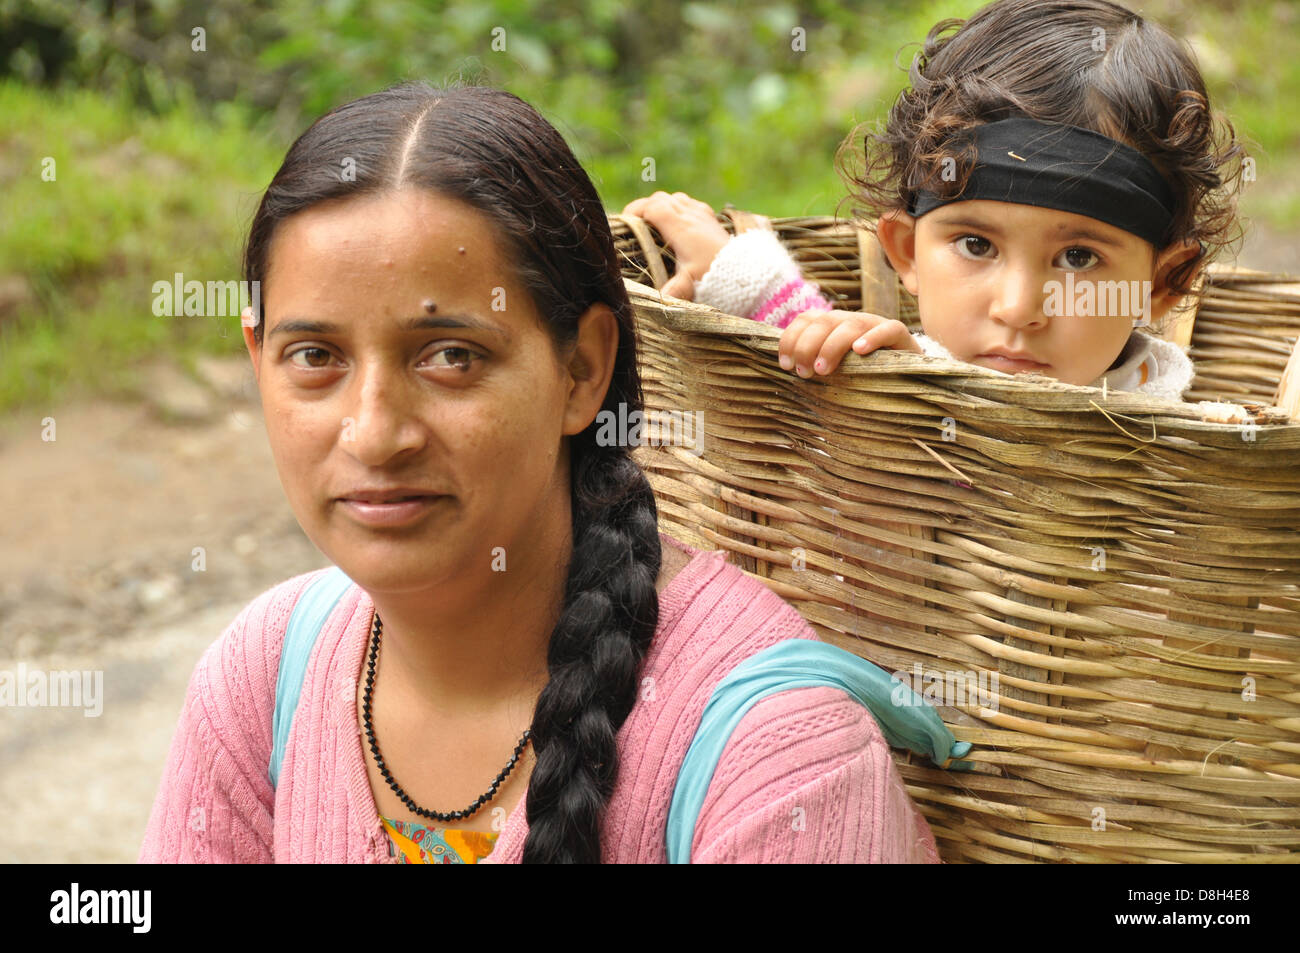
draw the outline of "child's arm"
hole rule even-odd
[[[730,238],[709,206],[682,193],[660,193],[629,203],[623,214],[639,215],[657,228],[678,257],[678,271],[662,290],[667,293],[784,329],[778,351],[782,369],[793,369],[802,377],[833,372],[850,349],[863,355],[881,347],[919,351],[923,348],[901,322],[875,315],[834,310],[814,284],[803,279],[797,264],[772,232],[755,230]]]

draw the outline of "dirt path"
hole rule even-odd
[[[255,595],[291,576],[328,563],[297,527],[270,457],[260,411],[237,363],[227,364],[238,393],[210,393],[189,423],[164,423],[155,405],[80,404],[0,420],[0,672],[102,671],[102,715],[88,718],[81,708],[0,707],[0,862],[134,862],[191,672],[201,653]],[[54,417],[56,440],[41,440],[45,416]],[[194,565],[199,546],[205,563],[200,572]]]

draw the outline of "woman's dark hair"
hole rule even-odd
[[[1192,53],[1163,27],[1106,0],[996,0],[966,20],[946,19],[933,26],[909,69],[910,86],[898,96],[881,131],[859,126],[840,147],[836,161],[850,189],[854,215],[870,230],[884,211],[905,210],[917,189],[928,189],[948,198],[961,193],[976,159],[973,148],[945,151],[945,143],[954,134],[980,124],[1018,116],[1076,125],[1122,141],[1146,155],[1176,193],[1176,213],[1160,250],[1183,240],[1200,244],[1198,254],[1170,271],[1170,286],[1186,295],[1199,271],[1232,240],[1228,234],[1237,221],[1237,191],[1226,188],[1230,181],[1240,185],[1240,162],[1223,178],[1219,172],[1229,161],[1244,154],[1226,117],[1226,139],[1221,142],[1210,109],[1207,91]],[[944,181],[938,172],[945,157],[956,160],[956,180]]]
[[[438,89],[423,83],[405,83],[340,106],[316,121],[293,145],[265,193],[251,225],[243,260],[243,279],[262,282],[262,307],[274,289],[265,286],[269,249],[276,229],[287,217],[324,201],[415,186],[468,203],[493,221],[503,250],[531,295],[557,352],[577,339],[577,319],[596,301],[613,310],[620,328],[615,366],[603,410],[635,412],[643,407],[631,307],[623,282],[607,216],[594,186],[559,133],[535,109],[507,91],[472,86]],[[570,439],[573,548],[562,609],[548,647],[549,681],[538,698],[531,730],[536,762],[527,790],[524,862],[601,862],[601,820],[618,773],[616,735],[636,701],[642,663],[658,623],[657,579],[662,557],[655,502],[649,483],[625,446],[600,446],[596,422]],[[254,334],[260,346],[264,323],[259,314]]]

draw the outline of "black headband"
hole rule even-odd
[[[1143,238],[1158,249],[1164,247],[1174,212],[1174,191],[1145,156],[1121,142],[1080,127],[1017,117],[975,126],[974,138],[978,159],[962,194],[946,199],[929,190],[918,190],[907,211],[916,218],[951,202],[983,199],[1032,205],[1080,214],[1106,223]],[[959,142],[970,141],[969,128],[954,138]]]

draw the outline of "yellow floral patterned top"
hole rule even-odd
[[[475,864],[493,850],[499,832],[493,832],[438,828],[428,828],[418,823],[399,820],[381,816],[389,841],[389,856],[398,858],[398,862],[412,864]]]

